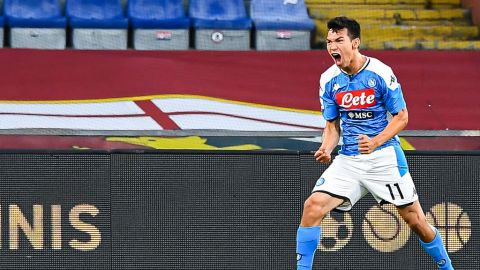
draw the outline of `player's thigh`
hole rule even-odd
[[[409,173],[408,173],[401,177],[396,176],[395,171],[390,173],[386,173],[381,179],[372,179],[371,177],[363,182],[363,184],[378,202],[388,202],[400,207],[404,207],[409,205],[413,203],[418,200],[418,197],[415,186],[411,177]]]
[[[396,153],[394,147],[388,147],[373,153],[372,166],[364,178],[362,183],[374,197],[379,202],[389,202],[397,206],[406,206],[418,200],[418,197],[414,183],[406,165],[399,164],[397,155],[403,155],[403,152],[399,153]]]
[[[334,160],[332,163],[317,181],[315,186],[312,191],[312,193],[325,193],[342,201],[343,203],[337,207],[339,210],[346,211],[350,210],[355,203],[367,193],[367,191],[361,184],[360,180],[363,173],[363,169],[361,161],[355,160],[355,158],[339,155]]]
[[[313,192],[305,202],[304,205],[304,211],[314,211],[322,215],[326,214],[337,207],[344,202],[344,200],[340,198],[335,197],[323,192]]]
[[[345,201],[342,199],[331,196],[328,194],[320,192],[316,192],[311,194],[305,202],[300,226],[306,227],[313,226],[319,226],[325,216],[332,210],[337,207]]]

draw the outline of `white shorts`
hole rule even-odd
[[[337,207],[338,210],[349,211],[356,202],[368,193],[371,193],[378,203],[391,203],[399,207],[408,205],[419,199],[412,179],[408,169],[404,153],[399,146],[389,146],[369,154],[365,154],[350,156],[340,154],[334,159],[332,163],[317,181],[315,186],[312,192],[323,192],[335,197],[344,199],[344,203]]]

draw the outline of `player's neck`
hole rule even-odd
[[[343,71],[349,75],[354,75],[363,69],[367,61],[367,57],[357,52],[352,59],[347,69],[343,69],[345,70]]]

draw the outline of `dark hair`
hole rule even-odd
[[[328,21],[327,26],[329,31],[330,29],[336,32],[345,28],[348,30],[348,35],[350,38],[352,40],[356,38],[360,38],[360,32],[361,32],[359,23],[356,20],[343,16],[339,17],[336,17]]]

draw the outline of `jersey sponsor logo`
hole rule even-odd
[[[349,110],[354,109],[368,108],[376,104],[375,94],[374,93],[374,89],[365,89],[361,90],[357,90],[345,92],[341,92],[336,94],[336,99],[339,106]]]
[[[372,111],[349,111],[347,114],[348,119],[356,120],[360,120],[373,119],[374,117],[374,112]]]

